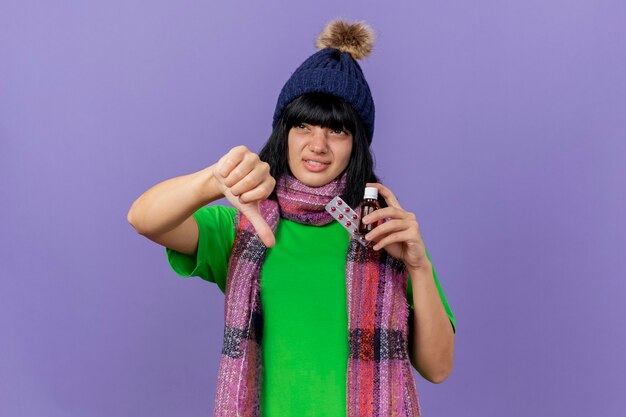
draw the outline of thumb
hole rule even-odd
[[[266,247],[273,247],[275,244],[275,237],[272,230],[259,211],[259,202],[245,204],[241,209],[242,213],[247,217],[257,233],[259,237]]]

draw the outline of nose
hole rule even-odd
[[[328,142],[327,133],[328,135],[327,129],[323,128],[319,126],[313,126],[313,134],[311,140],[309,144],[309,148],[312,152],[319,153],[326,153],[328,150]]]

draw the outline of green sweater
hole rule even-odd
[[[263,417],[318,416],[322,417],[346,415],[346,378],[348,355],[348,329],[345,272],[349,234],[337,221],[324,226],[312,226],[281,219],[275,232],[276,245],[268,250],[261,271],[260,289],[263,309],[263,373],[261,391],[261,413]],[[182,276],[197,276],[215,283],[225,293],[228,262],[235,236],[235,209],[222,206],[206,206],[193,213],[200,229],[197,256],[189,256],[167,248],[168,261],[176,273]],[[433,268],[434,279],[443,304],[454,329],[455,321]],[[409,279],[407,299],[411,308],[413,304]]]

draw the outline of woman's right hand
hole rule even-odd
[[[213,166],[213,180],[216,186],[233,206],[248,218],[266,247],[272,247],[275,243],[275,238],[272,230],[260,213],[259,206],[260,201],[267,199],[274,189],[276,181],[270,174],[270,167],[268,163],[261,161],[257,155],[244,146],[236,146],[225,155]]]

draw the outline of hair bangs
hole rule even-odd
[[[309,93],[301,96],[292,101],[285,110],[284,119],[286,123],[286,127],[290,128],[301,123],[305,123],[309,124],[337,130],[347,130],[353,134],[355,130],[354,120],[357,116],[355,112],[350,105],[340,98],[330,95],[322,93]]]

